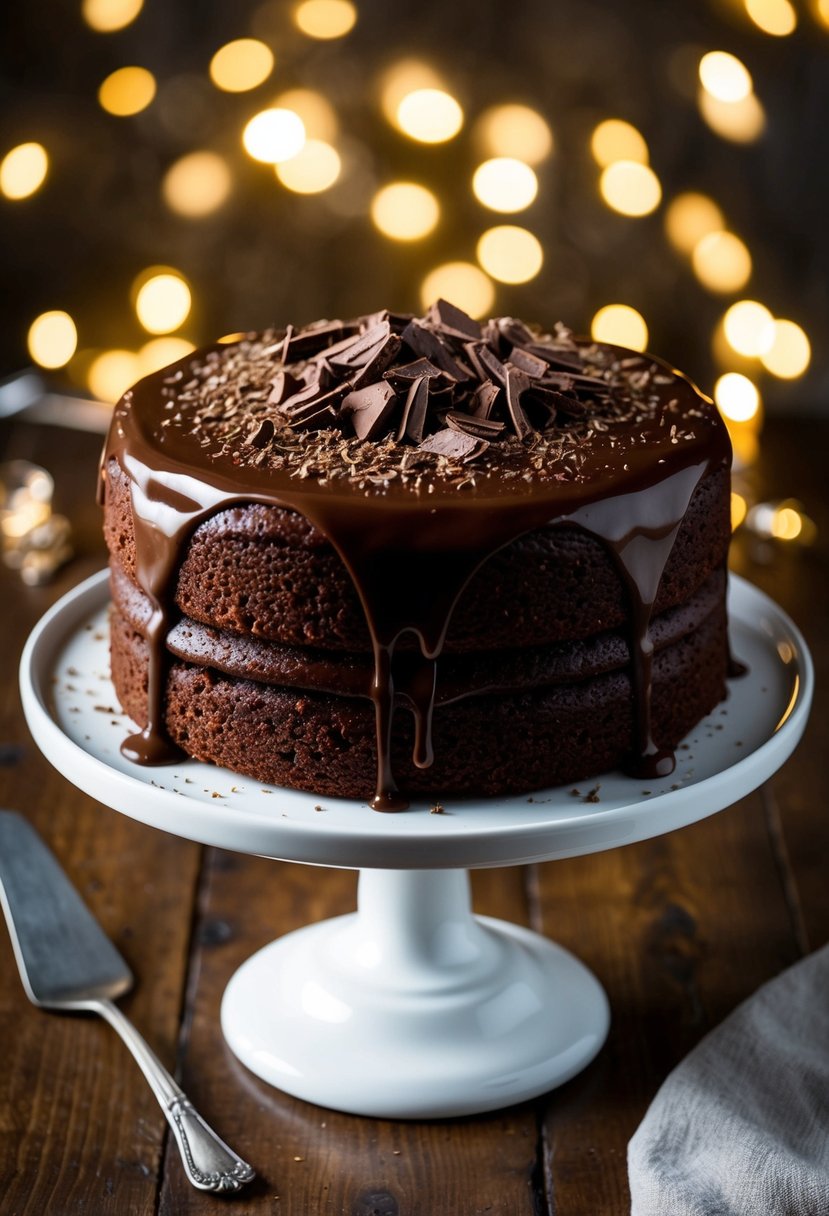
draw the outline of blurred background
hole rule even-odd
[[[10,380],[34,363],[54,390],[111,403],[136,378],[223,334],[387,308],[416,311],[441,294],[476,315],[509,313],[550,326],[559,318],[582,333],[663,354],[713,393],[732,430],[741,468],[757,459],[764,412],[791,415],[827,411],[827,323],[829,96],[829,0],[688,0],[684,3],[602,0],[452,1],[404,6],[372,0],[65,0],[3,5],[1,22],[0,200],[3,292],[0,296],[0,374]],[[737,488],[735,524],[750,505]]]

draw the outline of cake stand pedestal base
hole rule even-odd
[[[590,1062],[603,1044],[610,1023],[606,994],[591,972],[568,952],[535,933],[507,922],[472,915],[467,870],[450,870],[362,870],[360,875],[357,913],[302,928],[266,946],[246,962],[230,980],[222,1005],[222,1030],[233,1051],[248,1068],[268,1082],[302,1099],[357,1114],[393,1118],[452,1117],[499,1108],[536,1096],[570,1079]]]

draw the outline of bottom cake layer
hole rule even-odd
[[[411,714],[401,709],[396,716],[391,764],[400,790],[435,798],[516,794],[579,781],[622,765],[633,749],[633,695],[629,673],[621,669],[587,679],[511,695],[471,697],[435,708],[433,731],[435,762],[429,769],[419,769],[411,762],[414,732]],[[374,709],[369,700],[298,691],[223,674],[175,659],[167,672],[166,725],[170,737],[189,755],[264,782],[327,795],[369,800],[375,788],[376,760]],[[652,693],[652,727],[656,744],[673,748],[726,694],[728,647],[725,608],[721,602],[694,631],[655,654]],[[112,676],[122,707],[140,726],[146,723],[147,648],[144,638],[113,612]]]

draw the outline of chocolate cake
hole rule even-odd
[[[406,806],[406,798],[518,793],[581,780],[618,765],[645,778],[670,773],[676,744],[724,695],[729,659],[725,602],[730,497],[728,437],[714,406],[683,376],[653,357],[576,338],[560,324],[549,334],[509,317],[480,324],[441,300],[422,319],[390,313],[261,333],[203,350],[139,382],[117,405],[100,470],[112,589],[111,671],[122,706],[141,728],[122,747],[138,763],[160,763],[186,753],[266,782],[369,801],[379,810]]]

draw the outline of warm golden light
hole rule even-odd
[[[725,219],[718,205],[706,195],[693,192],[686,192],[675,197],[667,207],[665,214],[665,231],[672,245],[681,253],[689,255],[702,238],[710,233],[724,229]]]
[[[145,272],[136,280],[135,309],[139,321],[148,332],[155,334],[165,334],[179,328],[188,317],[191,307],[191,292],[186,280],[175,271],[163,270],[159,272]]]
[[[724,230],[710,233],[703,237],[695,246],[692,253],[692,263],[695,274],[701,283],[710,290],[723,293],[740,290],[749,280],[752,270],[751,255],[742,240],[733,233]]]
[[[44,182],[48,171],[49,159],[45,148],[38,142],[27,142],[12,148],[5,156],[0,164],[0,192],[9,199],[16,200],[27,198],[36,192]]]
[[[827,28],[829,28],[829,0],[816,0],[813,6],[814,16]]]
[[[230,42],[221,47],[212,57],[209,68],[210,77],[216,87],[227,92],[244,92],[255,88],[267,79],[274,67],[274,55],[266,44],[256,39],[242,38]]]
[[[720,101],[733,103],[740,101],[749,95],[753,89],[753,83],[751,75],[741,60],[732,54],[721,51],[712,51],[702,56],[699,65],[699,79],[706,92]]]
[[[305,142],[305,128],[300,117],[290,109],[272,108],[260,112],[250,119],[243,131],[243,143],[246,150],[252,158],[265,163],[276,164],[288,160],[300,152]]]
[[[608,206],[620,213],[632,217],[640,217],[652,213],[659,204],[662,194],[660,182],[656,175],[649,166],[628,160],[615,161],[603,171],[600,181],[600,191]]]
[[[796,539],[800,536],[803,530],[803,519],[798,511],[793,506],[783,505],[774,510],[770,523],[770,531],[773,538],[790,541]]]
[[[63,311],[53,310],[42,314],[35,319],[29,328],[27,340],[28,349],[33,361],[44,368],[54,369],[64,366],[72,358],[77,346],[77,332],[75,324],[70,315]]]
[[[308,36],[323,40],[339,38],[350,32],[357,20],[357,11],[355,5],[346,0],[306,0],[294,8],[294,21],[298,28]]]
[[[497,157],[480,164],[474,174],[472,184],[474,194],[483,205],[493,210],[504,213],[514,213],[525,209],[535,200],[538,189],[537,178],[532,168],[520,160],[509,157]]]
[[[492,107],[483,113],[476,126],[476,136],[484,151],[491,157],[514,157],[530,165],[536,165],[550,155],[554,147],[552,131],[546,121],[536,110],[521,104],[505,104]]]
[[[129,66],[117,70],[109,75],[101,84],[98,91],[98,99],[102,108],[110,114],[121,117],[131,116],[145,110],[154,99],[156,92],[156,82],[154,76],[145,67]]]
[[[758,139],[765,129],[766,119],[765,112],[761,103],[753,92],[738,102],[722,102],[700,88],[697,99],[700,112],[707,125],[718,135],[733,142],[748,143]]]
[[[104,352],[95,358],[90,366],[87,376],[88,386],[94,397],[102,401],[114,403],[130,388],[141,375],[139,359],[135,353],[125,350],[116,349]]]
[[[325,141],[309,138],[297,155],[286,161],[275,165],[276,176],[285,187],[296,193],[303,194],[311,194],[320,193],[330,188],[337,181],[341,171],[341,159],[336,149]]]
[[[281,93],[274,101],[275,107],[289,110],[297,114],[302,121],[308,138],[322,140],[331,144],[338,136],[339,126],[336,114],[331,104],[322,94],[310,89],[296,88]]]
[[[761,354],[761,360],[765,368],[774,375],[783,379],[794,379],[804,374],[808,367],[811,359],[811,348],[809,340],[803,329],[793,321],[777,318],[774,322],[772,342],[768,350]]]
[[[730,503],[731,507],[731,526],[733,532],[744,522],[747,512],[747,501],[741,494],[732,491]]]
[[[762,303],[752,300],[741,300],[731,306],[726,312],[723,318],[723,326],[726,339],[733,350],[746,357],[757,357],[769,351],[774,339],[774,320],[770,311]]]
[[[393,64],[381,77],[381,105],[386,119],[394,126],[398,125],[397,114],[399,105],[407,95],[417,90],[443,87],[443,82],[431,66],[417,59],[406,59]]]
[[[480,318],[491,313],[495,298],[494,284],[479,268],[470,263],[459,261],[440,265],[426,275],[421,286],[421,303],[426,309],[437,299],[442,298],[450,301],[474,318]]]
[[[405,95],[397,106],[396,121],[400,129],[412,139],[428,144],[445,142],[456,136],[463,125],[464,115],[461,106],[453,96],[441,89],[431,88],[421,88]]]
[[[485,272],[498,281],[511,284],[519,284],[529,281],[539,273],[543,264],[543,249],[537,238],[526,229],[512,225],[501,225],[492,228],[483,233],[478,242],[476,251],[479,262]]]
[[[98,32],[113,32],[123,28],[132,23],[142,10],[144,0],[83,0],[81,11],[83,18],[92,29]]]
[[[438,201],[434,194],[424,186],[411,182],[394,182],[380,189],[375,195],[371,204],[371,218],[378,230],[386,236],[396,240],[407,241],[421,239],[433,231],[439,219],[440,209]]]
[[[617,119],[608,119],[598,124],[591,135],[591,152],[596,162],[604,168],[619,160],[647,164],[649,160],[649,153],[646,141],[636,127],[625,121]]]
[[[138,376],[148,375],[165,367],[183,358],[195,349],[192,343],[180,337],[170,336],[166,336],[153,339],[146,343],[138,352]]]
[[[637,310],[625,304],[609,304],[598,310],[591,321],[591,335],[595,340],[625,347],[638,351],[645,351],[648,340],[648,330],[645,320]]]
[[[179,158],[165,173],[162,184],[162,195],[169,208],[180,215],[190,218],[199,218],[213,213],[222,206],[230,194],[232,183],[231,172],[225,160],[216,153],[209,151],[197,151]]]
[[[797,25],[797,14],[789,0],[744,0],[746,12],[755,25],[770,36],[782,37],[793,33]]]
[[[758,390],[752,381],[740,373],[730,372],[719,377],[714,388],[714,399],[723,416],[731,422],[744,423],[755,417],[759,410],[760,400]]]

